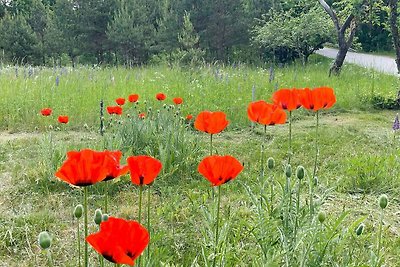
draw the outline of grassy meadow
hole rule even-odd
[[[227,129],[214,137],[214,153],[232,155],[244,164],[244,171],[233,181],[222,186],[221,213],[218,266],[399,266],[400,242],[399,200],[400,194],[399,136],[394,135],[392,125],[396,110],[374,110],[369,100],[373,95],[396,95],[398,84],[397,78],[350,65],[345,66],[340,77],[327,77],[329,61],[315,55],[307,66],[295,65],[274,68],[272,80],[270,67],[228,66],[209,65],[193,69],[172,68],[165,66],[150,66],[131,69],[117,68],[57,68],[3,67],[0,71],[0,266],[46,266],[48,260],[37,244],[37,235],[45,229],[52,235],[53,243],[50,250],[54,266],[77,266],[76,230],[77,220],[72,217],[73,208],[82,201],[82,191],[71,187],[55,178],[54,174],[64,160],[67,151],[88,148],[99,150],[118,149],[124,153],[122,162],[130,155],[148,154],[162,160],[163,170],[151,187],[151,258],[142,258],[142,266],[212,266],[213,258],[215,205],[214,192],[207,181],[196,170],[201,159],[209,154],[209,136],[194,129],[192,124],[180,118],[206,110],[226,112],[230,124]],[[337,102],[332,109],[320,113],[318,181],[310,181],[314,162],[315,118],[313,113],[301,109],[293,112],[293,146],[291,188],[289,194],[284,187],[286,180],[284,172],[288,153],[288,124],[268,127],[265,134],[262,126],[250,124],[245,111],[252,100],[269,100],[275,89],[317,87],[323,85],[334,87]],[[109,215],[137,220],[138,191],[127,175],[110,184]],[[106,106],[115,105],[114,99],[139,93],[139,104],[125,103],[123,116],[116,119],[105,113],[105,135],[99,135],[100,99]],[[92,219],[95,209],[103,206],[104,183],[90,187],[89,207],[90,233],[98,230]],[[262,175],[260,163],[262,143],[265,159],[273,156],[276,166]],[[310,214],[308,190],[313,183],[316,213]],[[378,198],[382,193],[389,197],[389,206],[383,210],[379,209]],[[306,177],[300,183],[295,175],[298,164],[306,168]],[[90,248],[90,266],[99,266],[97,253]],[[68,115],[71,121],[66,125],[57,124],[57,115]],[[53,107],[53,116],[41,117],[40,110],[45,107]],[[172,98],[178,96],[184,99],[182,107],[172,107]],[[168,98],[161,103],[154,98],[157,92],[164,92]],[[357,235],[356,230],[362,222],[365,226],[362,234]],[[136,117],[139,112],[147,113],[144,121]],[[295,195],[301,190],[299,208]],[[293,224],[296,219],[297,235],[293,235]],[[275,194],[270,193],[270,184],[275,185]],[[319,214],[327,215],[325,220],[320,220]],[[380,225],[383,239],[379,243]]]

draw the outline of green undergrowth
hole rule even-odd
[[[363,266],[373,266],[379,216],[377,200],[379,194],[386,193],[389,197],[389,208],[385,210],[383,247],[386,266],[396,266],[399,240],[399,226],[396,215],[399,207],[400,180],[397,174],[399,162],[397,146],[400,140],[394,137],[391,128],[393,112],[368,112],[328,113],[320,115],[320,150],[318,174],[318,182],[315,187],[317,212],[326,211],[326,221],[322,224],[308,214],[308,180],[312,171],[314,155],[314,116],[306,112],[298,112],[293,123],[293,171],[299,164],[305,167],[307,175],[301,186],[302,193],[300,209],[299,230],[296,243],[285,246],[285,240],[292,240],[295,206],[293,201],[288,227],[282,227],[286,199],[280,189],[285,182],[283,174],[287,156],[288,125],[268,127],[266,136],[261,126],[252,127],[248,121],[243,128],[230,130],[214,136],[215,153],[233,155],[243,163],[245,168],[237,179],[222,187],[222,219],[220,247],[224,254],[220,262],[224,266],[281,266],[288,262],[290,266],[300,266],[303,261],[308,266]],[[66,151],[89,147],[93,149],[123,149],[123,161],[129,156],[147,152],[155,156],[161,156],[160,148],[168,144],[168,130],[163,122],[164,138],[160,143],[152,139],[160,134],[152,123],[142,132],[128,124],[117,122],[107,128],[104,138],[94,131],[50,131],[8,141],[0,141],[1,196],[0,229],[0,260],[8,266],[41,266],[45,261],[45,255],[41,254],[36,241],[38,232],[46,230],[53,236],[54,242],[51,250],[57,266],[77,266],[72,257],[76,254],[74,237],[76,222],[72,216],[73,207],[82,201],[82,190],[72,188],[54,177],[54,172],[64,160]],[[193,130],[192,125],[183,123],[175,126],[186,139],[169,143],[169,151],[182,151],[186,158],[171,158],[175,152],[167,154],[162,160],[178,168],[166,168],[151,187],[152,201],[152,266],[204,266],[212,259],[213,235],[213,219],[215,215],[215,206],[212,189],[207,181],[197,173],[197,165],[200,159],[208,154],[208,136]],[[126,176],[110,184],[110,215],[136,220],[138,191]],[[95,208],[102,208],[104,185],[101,183],[90,188],[89,209],[91,219]],[[261,201],[264,195],[268,198],[270,174],[276,180],[276,209],[270,214],[266,202]],[[260,178],[261,143],[266,157],[274,157],[276,167],[271,171],[267,171],[264,178]],[[355,230],[362,221],[366,225],[363,236],[355,236]],[[296,189],[296,178],[292,176],[293,193]],[[90,256],[95,264],[97,258],[92,250]],[[90,232],[96,231],[95,224],[90,223]],[[199,148],[187,159],[194,146]],[[185,151],[183,146],[187,146],[191,151]],[[168,111],[172,117],[176,112]],[[155,117],[153,123],[158,124]]]

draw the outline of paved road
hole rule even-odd
[[[396,64],[394,59],[386,56],[382,56],[374,55],[359,53],[352,52],[348,52],[345,59],[345,62],[350,63],[356,64],[361,66],[374,69],[378,71],[390,74],[397,74],[397,69]],[[335,58],[338,50],[330,48],[323,48],[323,49],[316,51],[316,53],[324,56],[330,58]]]

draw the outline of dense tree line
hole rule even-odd
[[[332,22],[318,2],[313,0],[118,0],[0,0],[0,60],[7,63],[45,65],[78,64],[138,65],[154,60],[177,61],[187,64],[202,60],[226,62],[244,61],[249,62],[268,60],[287,62],[299,57],[306,61],[308,56],[325,42],[337,43]],[[346,0],[334,1],[325,1],[342,12],[338,16],[345,16],[350,2],[359,1],[360,14],[355,14],[357,21],[356,43],[365,51],[384,50],[391,50],[393,46],[388,22],[389,14],[385,8],[387,4],[384,0]]]

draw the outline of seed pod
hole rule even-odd
[[[382,194],[379,199],[379,207],[380,205],[381,209],[385,209],[387,207],[388,203],[388,198],[386,194]]]
[[[356,229],[356,235],[359,236],[363,233],[365,227],[364,223],[361,223]]]
[[[95,212],[94,218],[94,222],[98,225],[100,225],[100,224],[102,221],[102,213],[100,209],[96,209]]]
[[[275,163],[274,158],[270,157],[269,157],[267,161],[267,165],[268,169],[272,170],[274,167]]]
[[[322,211],[321,210],[318,214],[318,221],[322,224],[326,219],[326,213]]]
[[[102,214],[102,221],[104,222],[108,220],[109,219],[109,215],[105,213],[106,214]]]
[[[80,204],[76,206],[74,210],[74,217],[78,219],[81,218],[81,217],[83,213],[83,206]]]
[[[48,232],[44,231],[40,233],[38,237],[38,241],[39,245],[42,249],[46,249],[50,248],[51,244],[51,238]]]
[[[292,169],[290,164],[288,164],[286,165],[285,174],[287,178],[290,178],[292,174]]]
[[[299,180],[303,179],[305,175],[305,170],[303,166],[298,166],[296,171],[296,175]]]

